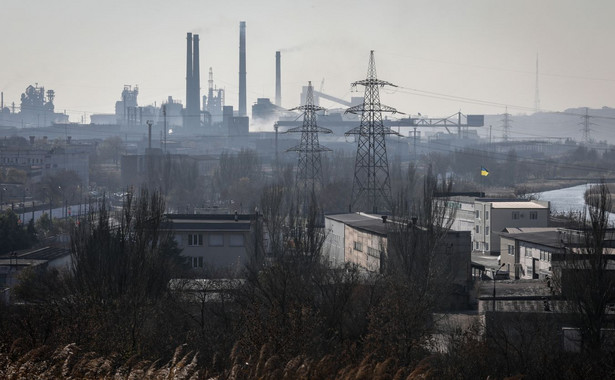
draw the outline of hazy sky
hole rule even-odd
[[[83,114],[112,113],[125,84],[139,85],[139,105],[159,104],[170,95],[185,103],[185,60],[186,32],[200,34],[201,83],[202,95],[207,91],[207,71],[212,66],[216,86],[226,89],[226,105],[238,106],[238,59],[239,21],[247,22],[247,68],[248,108],[260,97],[275,98],[275,51],[282,50],[282,106],[289,108],[298,106],[301,87],[311,80],[318,90],[324,79],[324,92],[342,98],[361,95],[351,93],[351,82],[365,79],[370,49],[375,51],[378,77],[398,85],[397,89],[382,89],[381,101],[406,113],[443,117],[457,112],[494,114],[503,113],[505,104],[511,114],[532,112],[534,105],[536,56],[539,55],[539,85],[541,108],[550,112],[581,106],[594,107],[615,106],[615,50],[613,46],[615,2],[611,0],[513,0],[424,0],[342,0],[187,1],[131,0],[2,0],[0,15],[2,34],[0,69],[0,90],[4,92],[5,105],[18,102],[27,85],[35,83],[56,91],[55,110],[67,112],[75,122]]]

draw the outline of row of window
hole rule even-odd
[[[203,257],[193,257],[192,260],[192,267],[195,268],[203,268]]]
[[[367,254],[370,256],[374,257],[379,258],[381,254],[381,250],[367,246]],[[363,252],[363,245],[362,243],[358,241],[354,241],[353,245],[353,249],[360,252]]]
[[[520,211],[513,211],[512,214],[512,218],[513,220],[517,220],[524,217],[524,214],[519,212]],[[529,219],[532,220],[537,220],[538,218],[538,212],[536,211],[530,211],[529,214]]]
[[[551,260],[551,253],[549,252],[540,250],[539,253],[539,257],[540,261],[545,261],[550,262]],[[526,249],[525,252],[525,256],[528,257],[533,257],[533,253],[531,249]]]
[[[213,247],[220,247],[224,246],[224,234],[208,234],[208,246]],[[243,234],[230,234],[229,237],[229,246],[234,247],[243,247],[245,243]],[[188,246],[203,246],[203,234],[188,234]]]
[[[484,212],[485,216],[485,220],[488,220],[489,218],[489,211],[486,211]],[[476,214],[476,218],[480,218],[480,210],[476,210],[475,212]]]
[[[476,225],[475,228],[475,232],[479,234],[480,232],[480,225]],[[489,233],[489,226],[485,226],[485,235],[488,235]]]
[[[484,250],[488,251],[489,249],[489,243],[487,242],[483,242]],[[476,241],[475,242],[475,250],[480,250],[480,242]]]

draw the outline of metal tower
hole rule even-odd
[[[376,213],[391,209],[391,189],[385,138],[386,134],[398,134],[383,125],[382,112],[397,113],[396,109],[380,104],[379,88],[388,85],[397,87],[390,83],[377,79],[374,54],[371,50],[367,75],[367,79],[352,83],[352,86],[361,85],[365,86],[365,92],[363,104],[348,108],[345,113],[361,114],[361,125],[349,131],[345,135],[358,135],[358,144],[356,156],[351,205],[352,209]]]
[[[534,111],[539,113],[540,109],[539,86],[539,70],[538,55],[537,53],[536,60],[536,68],[535,89],[535,98]]]
[[[511,116],[508,112],[506,106],[506,110],[503,116],[502,122],[503,134],[503,141],[508,141],[509,137],[510,137],[511,121]]]
[[[296,181],[296,188],[299,208],[305,215],[313,198],[322,187],[321,157],[320,152],[330,151],[330,149],[319,144],[318,133],[332,133],[330,129],[318,127],[316,121],[316,113],[325,109],[314,105],[313,90],[311,82],[308,83],[308,94],[306,98],[306,104],[290,110],[296,110],[303,111],[304,118],[302,126],[294,128],[288,130],[288,132],[301,132],[301,139],[300,144],[289,149],[286,151],[294,151],[299,153]]]
[[[588,108],[586,107],[585,113],[586,114],[581,116],[582,121],[580,124],[582,127],[583,139],[585,143],[589,143],[591,139],[590,136],[591,128],[590,130],[590,125],[595,125],[595,123],[590,122],[591,115],[590,117],[588,113]]]

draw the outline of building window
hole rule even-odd
[[[479,248],[479,243],[477,240],[475,243],[475,249],[478,250]]]
[[[515,220],[519,219],[519,212],[517,211],[513,211],[512,214],[512,219]]]
[[[377,249],[370,247],[368,247],[368,255],[373,257],[378,258],[380,257],[380,251]]]
[[[230,237],[229,244],[232,247],[243,247],[244,245],[244,236],[241,234],[235,234],[228,236]]]
[[[478,210],[475,211],[476,215],[476,218],[480,218],[480,211]]]
[[[489,218],[489,211],[485,211],[485,220],[488,220]]]
[[[537,211],[530,211],[529,216],[530,219],[532,220],[536,220],[538,219],[538,215]]]
[[[188,234],[188,245],[191,246],[202,246],[203,244],[203,235],[201,234]]]
[[[209,236],[209,246],[215,247],[224,246],[224,236],[221,234],[212,234],[210,235]]]
[[[475,227],[475,231],[476,233],[480,233],[480,226],[478,225],[476,226]]]
[[[193,268],[203,268],[203,257],[193,257],[192,264],[193,264]]]
[[[485,245],[485,250],[487,250],[488,252],[489,248],[489,243],[486,242]]]
[[[485,228],[485,234],[488,235],[489,233],[489,228],[487,225]]]
[[[362,252],[363,248],[362,250],[362,243],[360,242],[355,241],[354,244],[354,250]]]

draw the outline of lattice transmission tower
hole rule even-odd
[[[380,103],[379,88],[388,85],[398,87],[390,83],[377,79],[374,55],[371,50],[367,75],[367,79],[355,82],[351,86],[365,85],[365,92],[363,104],[348,108],[345,113],[361,114],[361,125],[349,131],[345,135],[358,135],[358,145],[356,154],[351,206],[352,210],[377,213],[391,210],[391,192],[385,136],[389,134],[398,134],[383,125],[382,112],[398,113],[396,109]]]
[[[534,110],[534,112],[538,112],[540,111],[540,107],[539,86],[539,70],[538,53],[536,56],[536,68],[535,89]]]
[[[313,88],[309,81],[306,99],[306,104],[292,109],[302,111],[304,116],[302,126],[294,128],[288,130],[288,132],[301,132],[301,139],[300,144],[286,150],[298,152],[298,162],[296,180],[295,184],[299,210],[304,214],[307,212],[310,205],[316,198],[316,194],[322,187],[321,153],[331,150],[319,144],[318,133],[333,133],[330,129],[319,127],[316,121],[317,112],[325,109],[314,105]]]
[[[597,124],[590,122],[591,117],[589,114],[587,106],[585,110],[585,115],[581,116],[582,121],[580,124],[582,127],[581,131],[583,135],[583,139],[586,144],[587,142],[587,144],[591,142],[591,135],[590,135],[592,130],[589,126]]]
[[[503,118],[501,119],[502,123],[503,135],[502,137],[505,142],[509,140],[510,136],[510,129],[512,128],[511,121],[511,114],[508,113],[507,106],[504,115],[503,113]]]

